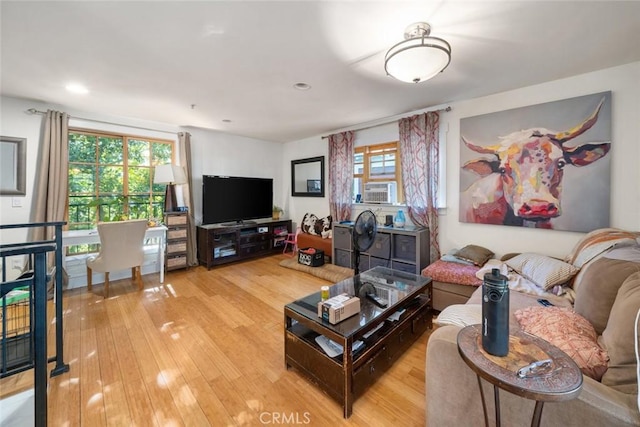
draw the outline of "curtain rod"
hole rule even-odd
[[[361,127],[354,129],[346,129],[355,132],[364,130],[392,123],[399,119],[407,116],[397,115],[381,119],[382,120],[388,120],[383,122]],[[441,109],[434,110],[430,110],[422,111],[423,113],[430,112],[450,112],[452,109],[451,105]],[[327,139],[331,135],[321,136],[321,139]],[[416,112],[411,115],[421,114]]]
[[[172,134],[175,135],[179,133],[179,132],[168,131],[164,130],[149,128],[140,126],[123,124],[95,119],[85,118],[73,116],[69,115],[69,118],[77,119],[78,120],[82,120],[99,123],[112,125],[119,126],[123,126],[143,130]],[[45,115],[46,112],[38,110],[34,108],[31,108],[26,111],[31,114],[36,114]]]

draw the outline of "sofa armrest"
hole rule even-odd
[[[429,338],[427,346],[425,379],[426,383],[426,418],[428,426],[454,425],[459,426],[475,426],[483,424],[483,412],[477,377],[458,354],[457,337],[460,328],[453,326],[443,326],[436,329]],[[584,377],[583,388],[578,398],[570,401],[545,403],[542,415],[542,425],[589,426],[615,425],[620,426],[640,426],[640,418],[636,400],[637,396],[618,392],[588,377]],[[504,425],[530,425],[535,402],[501,390],[500,394],[501,410],[501,420]],[[486,400],[490,423],[495,425],[493,387],[487,382],[482,380]]]

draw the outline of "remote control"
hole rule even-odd
[[[371,300],[378,306],[382,308],[388,307],[387,306],[387,304],[385,300],[379,297],[373,293],[367,293],[366,296]]]
[[[545,299],[538,299],[537,302],[546,307],[554,306],[553,305],[552,303]]]

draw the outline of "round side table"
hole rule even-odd
[[[477,374],[486,425],[488,427],[488,415],[481,381],[481,377],[494,386],[494,394],[496,426],[500,426],[499,388],[522,397],[536,401],[531,426],[539,426],[544,402],[549,401],[566,401],[577,397],[581,391],[583,379],[581,371],[574,361],[564,352],[544,340],[521,331],[513,331],[509,338],[509,353],[505,357],[494,356],[486,352],[482,346],[481,325],[470,325],[460,331],[457,338],[459,353],[468,366]],[[551,371],[545,374],[533,375],[522,378],[517,375],[519,369],[532,363],[547,359],[551,360]]]

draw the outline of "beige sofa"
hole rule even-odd
[[[555,305],[569,307],[589,321],[598,336],[598,344],[607,351],[610,359],[601,380],[595,380],[584,374],[582,390],[578,398],[570,401],[545,403],[542,415],[542,426],[640,426],[634,342],[634,328],[636,314],[640,308],[640,258],[640,246],[628,246],[629,255],[619,255],[623,248],[609,249],[595,256],[592,251],[586,263],[583,255],[579,272],[574,278],[575,302],[550,295],[546,297]],[[457,346],[457,335],[462,326],[447,325],[438,327],[430,336],[427,347],[426,364],[426,418],[428,426],[476,426],[484,424],[483,413],[477,377],[461,358]],[[501,425],[514,426],[530,425],[535,402],[500,390]],[[543,316],[547,314],[536,300],[541,297],[511,290],[510,295],[510,329],[521,328],[515,316],[516,311],[531,307]],[[482,380],[489,419],[495,425],[493,386]],[[478,288],[462,309],[472,304],[481,304],[482,288]],[[574,248],[573,260],[580,257]]]

